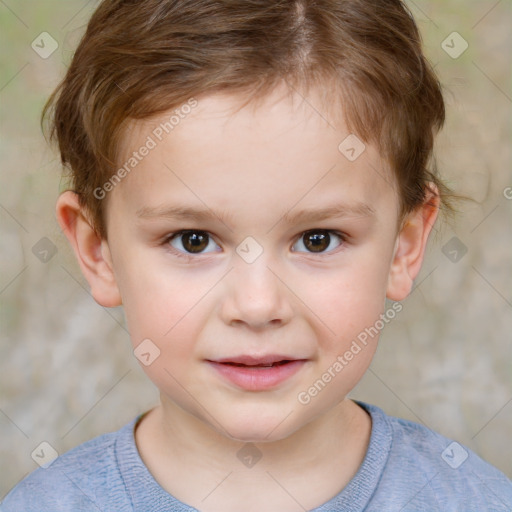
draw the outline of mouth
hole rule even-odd
[[[274,355],[268,355],[262,357],[244,356],[215,360],[207,360],[211,367],[215,369],[218,374],[226,380],[238,387],[250,391],[262,391],[277,387],[289,379],[294,375],[305,365],[308,360],[292,358],[288,356]]]
[[[295,360],[283,360],[278,362],[270,363],[266,363],[250,365],[241,363],[229,362],[219,363],[222,364],[229,365],[239,367],[251,368],[256,369],[264,369],[282,365],[290,363],[294,361]]]

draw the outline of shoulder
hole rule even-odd
[[[104,510],[104,503],[109,503],[110,510],[130,510],[116,458],[116,444],[120,438],[120,434],[133,427],[135,419],[118,431],[99,436],[82,444],[59,456],[46,468],[41,467],[35,470],[9,492],[0,505],[0,512],[12,512],[22,510],[26,512],[43,512]]]
[[[379,425],[384,425],[391,430],[391,444],[386,464],[380,480],[378,490],[382,496],[392,497],[407,510],[423,510],[424,504],[435,505],[431,510],[449,511],[458,510],[467,512],[487,510],[500,511],[510,511],[512,503],[512,482],[499,470],[486,462],[467,447],[415,422],[389,416],[375,406],[365,405]]]

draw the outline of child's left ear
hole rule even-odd
[[[421,268],[428,238],[438,214],[440,203],[439,195],[436,187],[430,184],[430,190],[424,203],[416,209],[408,214],[404,220],[400,232],[397,237],[394,255],[390,270],[386,298],[399,302],[408,296],[412,288],[413,282]]]

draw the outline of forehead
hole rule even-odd
[[[125,134],[119,157],[122,166],[144,145],[151,147],[112,194],[137,208],[155,207],[178,201],[199,206],[219,206],[228,212],[257,211],[262,215],[262,209],[271,208],[274,217],[276,206],[288,211],[296,204],[305,207],[323,203],[356,202],[373,206],[385,201],[392,202],[398,212],[398,200],[392,175],[373,144],[365,144],[349,132],[341,116],[334,117],[320,107],[322,100],[313,92],[306,97],[278,89],[261,101],[239,108],[244,98],[230,94],[216,94],[198,97],[193,108],[177,108],[148,120],[133,122]]]

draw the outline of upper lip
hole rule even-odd
[[[228,363],[241,364],[249,366],[266,365],[276,363],[282,361],[290,361],[303,360],[303,359],[285,355],[273,354],[269,354],[267,355],[259,356],[243,355],[219,359],[213,360],[209,360],[210,362],[219,363]]]

